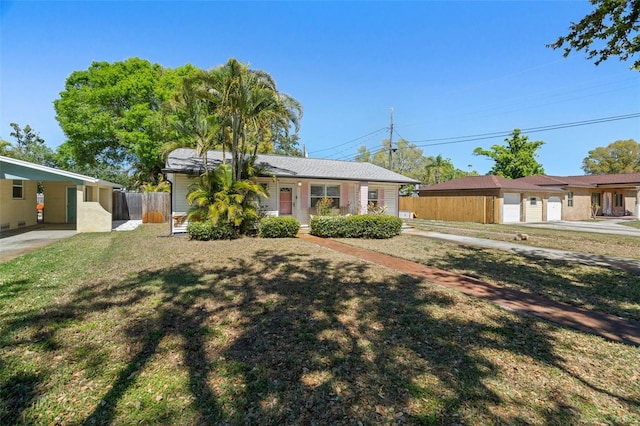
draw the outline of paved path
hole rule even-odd
[[[499,286],[469,277],[430,267],[414,262],[392,256],[354,247],[329,239],[325,239],[301,233],[300,238],[318,245],[354,256],[361,259],[390,268],[415,277],[457,290],[468,295],[489,301],[507,309],[524,314],[533,315],[558,324],[601,336],[609,340],[636,346],[640,346],[640,322],[621,318],[611,315],[584,309],[563,303],[552,301],[543,297]]]

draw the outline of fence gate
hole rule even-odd
[[[113,220],[142,220],[142,193],[132,193],[117,191],[113,191]]]

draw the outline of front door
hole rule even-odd
[[[293,208],[293,199],[292,194],[293,192],[292,187],[280,187],[279,194],[279,216],[287,215],[291,215]]]
[[[77,199],[77,191],[76,187],[67,187],[66,204],[67,211],[66,214],[67,219],[67,223],[76,223]]]

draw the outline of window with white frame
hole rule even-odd
[[[574,203],[574,194],[571,190],[568,194],[567,199],[567,206],[569,207],[573,207]]]
[[[322,199],[326,197],[332,199],[332,208],[340,208],[340,185],[310,185],[310,206],[315,207],[318,202]]]
[[[13,180],[12,187],[12,198],[15,199],[24,199],[24,185],[22,180]]]
[[[530,200],[530,205],[533,206],[537,205],[537,198],[535,197],[531,197]]]
[[[379,193],[378,189],[369,189],[368,192],[368,205],[370,206],[377,207],[379,204]]]

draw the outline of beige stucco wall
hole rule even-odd
[[[112,229],[112,215],[104,209],[98,202],[85,202],[81,204],[80,198],[78,201],[78,205],[83,207],[78,209],[77,216],[76,228],[78,232],[110,232]],[[79,191],[79,196],[83,193]]]
[[[67,223],[67,201],[66,197],[67,191],[67,187],[71,187],[78,188],[75,184],[70,181],[47,181],[43,183],[44,201],[44,219],[45,223],[55,223],[53,224]]]
[[[573,207],[568,207],[568,195],[563,199],[562,206],[562,220],[588,220],[591,216],[591,194],[595,191],[590,188],[569,188],[568,190],[573,192],[573,201],[574,199]]]
[[[0,225],[2,228],[15,229],[25,226],[32,226],[37,224],[37,212],[36,208],[37,204],[37,182],[33,181],[22,181],[23,185],[23,199],[13,199],[13,180],[2,179],[0,182],[0,204],[2,204],[2,209],[0,209]]]

